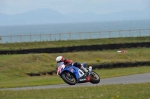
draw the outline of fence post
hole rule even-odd
[[[89,32],[90,38],[91,39],[92,38],[91,35],[93,33]]]
[[[71,40],[71,33],[69,33],[69,40]]]
[[[12,36],[10,36],[10,43],[12,43]]]
[[[101,39],[101,32],[99,32],[99,35]]]
[[[149,30],[149,37],[150,35],[150,28]]]
[[[30,43],[32,41],[32,37],[31,36],[33,35],[30,35]]]
[[[129,37],[131,37],[131,31],[129,29]]]
[[[0,35],[0,43],[2,43],[2,37]]]
[[[49,34],[50,36],[50,42],[51,40],[51,34]]]
[[[40,41],[42,41],[42,34],[40,34]]]
[[[139,37],[141,37],[141,30],[139,28]]]
[[[109,32],[109,38],[111,38],[111,33],[110,35],[111,31],[107,31]]]
[[[120,32],[122,31],[118,30],[119,36],[120,37],[121,37],[121,33]]]
[[[20,42],[22,42],[22,35],[20,35]]]
[[[61,33],[59,33],[59,37],[61,41]]]
[[[79,32],[80,36],[80,39],[78,40],[81,40],[81,32]]]

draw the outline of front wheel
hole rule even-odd
[[[91,79],[90,82],[94,84],[96,84],[100,82],[100,78],[98,74],[96,72],[92,71],[91,75]]]
[[[69,72],[65,72],[61,74],[61,79],[62,77],[63,81],[70,85],[74,85],[78,82],[77,81],[73,74]]]

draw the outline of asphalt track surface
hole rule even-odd
[[[31,90],[35,89],[33,90],[41,89],[45,89],[58,88],[75,87],[90,86],[97,86],[101,85],[116,84],[125,84],[136,83],[140,83],[149,82],[150,84],[150,73],[143,73],[145,74],[140,74],[125,76],[111,78],[101,79],[100,83],[98,84],[92,84],[88,82],[89,83],[81,83],[74,85],[62,84],[56,85],[52,85],[38,86],[26,87],[10,88],[1,88],[0,90]]]

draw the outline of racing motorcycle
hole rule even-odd
[[[80,69],[76,67],[71,64],[67,66],[66,65],[63,69],[62,67],[58,68],[57,74],[63,79],[63,81],[70,85],[75,85],[76,83],[80,83],[91,82],[92,84],[96,84],[100,82],[100,77],[96,72],[92,71],[92,66],[90,66],[87,68],[88,72],[86,73],[85,73]],[[85,66],[85,63],[82,63],[82,66]]]

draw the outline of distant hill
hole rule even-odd
[[[101,21],[105,21],[122,20],[129,20],[146,19],[150,19],[150,10],[148,9],[143,10],[145,11],[123,11],[110,14],[98,14],[90,12],[78,14],[73,13],[69,13],[65,15],[62,14],[54,10],[46,9],[37,9],[35,10],[23,13],[11,15],[4,14],[0,13],[0,25],[18,25],[35,24],[43,24],[56,23],[60,23],[77,22],[84,22]]]
[[[12,15],[5,15],[1,13],[0,16],[0,25],[6,25],[21,24],[38,24],[53,23],[62,22],[63,19],[64,21],[67,17],[58,12],[53,10],[43,9],[39,9],[31,11],[24,13],[23,13]]]

